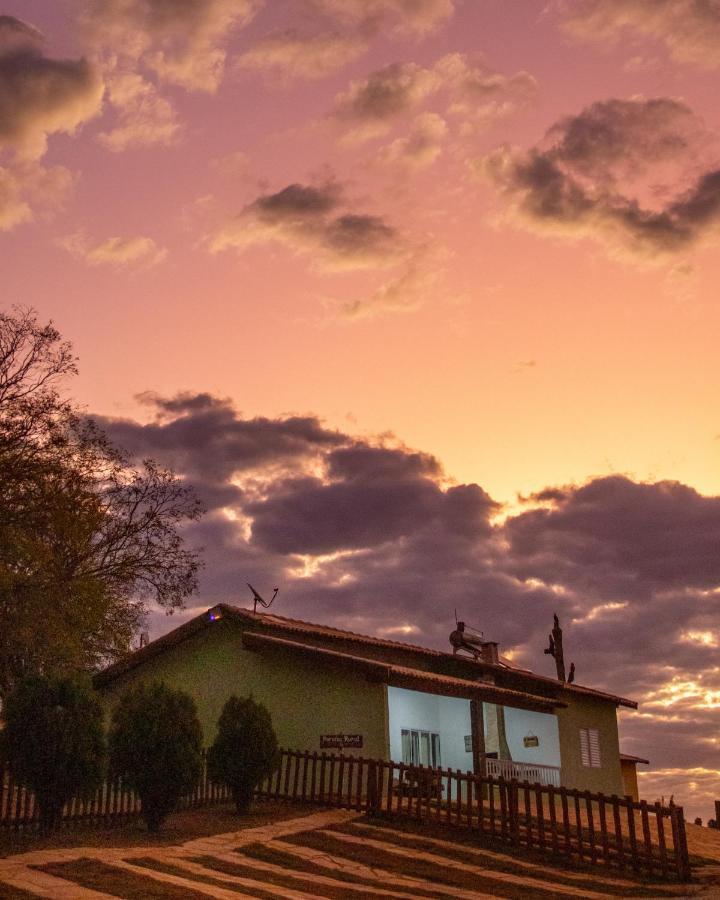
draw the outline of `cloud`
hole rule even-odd
[[[538,499],[551,502],[552,506],[521,514],[509,522],[506,531],[513,553],[522,560],[523,573],[549,581],[556,579],[605,599],[620,596],[625,599],[644,598],[651,592],[678,589],[709,590],[720,583],[720,557],[716,552],[720,536],[720,498],[705,497],[690,487],[676,482],[637,483],[622,475],[593,480],[586,485],[543,494]]]
[[[302,78],[314,79],[325,77],[355,60],[368,49],[369,42],[359,34],[343,34],[336,32],[305,34],[295,29],[288,29],[270,33],[237,58],[237,65],[243,69],[274,73],[287,81]]]
[[[347,25],[356,27],[371,33],[393,29],[400,32],[420,34],[425,34],[437,28],[453,15],[455,6],[454,0],[307,0],[308,6]]]
[[[291,184],[276,193],[260,195],[250,203],[233,219],[208,236],[205,242],[212,253],[232,247],[242,249],[255,244],[278,243],[297,253],[313,254],[315,264],[323,271],[337,271],[384,267],[396,264],[408,256],[409,245],[396,229],[379,216],[354,212],[347,209],[342,187],[336,182],[330,181],[320,185]]]
[[[432,71],[414,63],[394,63],[372,73],[368,78],[352,82],[348,90],[336,98],[331,116],[338,122],[352,129],[353,136],[359,138],[369,138],[385,133],[394,120],[417,107],[427,96],[438,88],[439,82],[437,77]]]
[[[122,59],[137,61],[164,81],[191,90],[214,92],[222,80],[226,56],[226,45],[232,31],[247,24],[262,5],[260,0],[106,0],[89,5],[84,18],[84,24],[96,46]]]
[[[110,129],[99,134],[97,139],[109,149],[115,152],[123,151],[130,147],[142,147],[173,144],[177,139],[181,129],[176,113],[171,103],[160,95],[154,85],[134,72],[114,72],[108,78],[108,94],[110,103],[117,111],[117,119]]]
[[[11,16],[0,16],[0,147],[10,148],[22,159],[35,160],[43,156],[46,150],[48,136],[58,132],[73,133],[82,123],[99,113],[103,92],[103,84],[97,69],[86,60],[61,60],[48,57],[43,53],[42,37],[34,28]]]
[[[701,791],[687,791],[683,770],[689,758],[700,769],[716,769],[716,722],[720,699],[718,604],[720,600],[720,501],[675,482],[644,483],[620,476],[594,479],[582,485],[551,486],[526,499],[527,510],[499,520],[500,506],[477,484],[455,484],[432,455],[413,450],[390,438],[379,440],[330,429],[313,416],[245,418],[227,401],[205,394],[184,394],[173,398],[145,397],[152,421],[102,420],[112,439],[139,456],[155,456],[195,484],[211,510],[203,522],[191,525],[188,538],[206,547],[207,565],[197,603],[244,602],[237,586],[246,582],[281,586],[280,613],[375,634],[410,625],[415,642],[446,648],[455,608],[524,665],[550,676],[552,664],[543,653],[554,611],[561,615],[568,661],[576,662],[579,682],[633,697],[641,701],[639,714],[623,714],[621,741],[627,751],[652,758],[651,790],[699,803]]]
[[[136,265],[147,267],[158,264],[166,258],[168,252],[159,246],[150,238],[141,236],[123,237],[111,237],[97,243],[90,242],[83,233],[79,232],[61,239],[58,243],[78,258],[92,266],[110,265],[119,268]]]
[[[23,162],[7,167],[0,167],[0,231],[9,231],[21,224],[35,220],[38,215],[45,215],[60,207],[75,181],[74,175],[67,169],[61,166],[47,167],[35,162]]]
[[[444,272],[441,259],[442,254],[433,253],[426,245],[416,251],[401,272],[388,279],[367,296],[341,302],[339,306],[343,316],[351,320],[369,318],[384,313],[405,313],[416,309],[438,296],[438,285]]]
[[[623,250],[649,257],[679,252],[713,235],[720,220],[720,168],[707,158],[708,138],[699,120],[685,104],[669,98],[613,100],[594,103],[577,115],[559,121],[548,132],[543,142],[525,152],[503,146],[479,161],[478,168],[499,189],[516,218],[529,227],[577,237],[594,237]]]
[[[405,137],[398,138],[381,151],[381,160],[389,165],[399,164],[405,167],[416,170],[430,166],[438,157],[442,151],[444,140],[448,132],[448,128],[444,119],[436,113],[426,112],[416,117],[412,124],[409,134]]]
[[[720,7],[714,2],[706,0],[582,0],[562,1],[559,6],[565,27],[573,34],[586,40],[601,41],[616,41],[627,35],[649,38],[663,43],[672,58],[678,62],[692,64],[705,69],[717,69],[720,65]]]
[[[530,103],[537,93],[537,83],[531,75],[523,71],[509,77],[493,72],[481,58],[472,60],[462,53],[453,53],[442,57],[430,68],[414,63],[394,63],[372,72],[368,77],[351,82],[349,88],[336,97],[330,115],[331,119],[345,130],[347,137],[354,140],[365,140],[381,136],[432,99],[439,98],[446,115],[457,116],[464,129],[484,127]]]
[[[441,58],[434,67],[443,84],[450,93],[449,114],[459,116],[469,125],[486,127],[493,122],[512,114],[533,102],[538,94],[538,82],[529,72],[522,70],[509,76],[494,71],[481,56],[471,59],[460,53],[453,53]]]

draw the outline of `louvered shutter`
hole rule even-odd
[[[586,767],[601,768],[601,759],[599,741],[599,733],[597,729],[586,729],[584,728],[580,730],[580,744],[582,765]]]

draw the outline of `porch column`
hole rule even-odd
[[[483,776],[485,775],[485,754],[486,750],[485,743],[484,724],[483,705],[482,701],[473,699],[470,703],[471,729],[473,768],[474,773]]]

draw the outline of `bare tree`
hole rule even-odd
[[[136,465],[120,450],[60,392],[63,380],[77,372],[71,348],[51,324],[41,326],[34,311],[17,309],[0,316],[0,695],[20,676],[42,672],[46,674],[93,668],[126,652],[152,601],[169,612],[182,606],[195,589],[200,562],[197,550],[186,547],[182,532],[183,525],[200,517],[202,510],[191,489],[171,472],[148,460]]]

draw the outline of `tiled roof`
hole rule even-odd
[[[486,702],[550,712],[558,706],[566,706],[563,702],[510,689],[502,688],[487,682],[478,682],[387,663],[308,644],[289,640],[251,631],[245,631],[242,638],[244,645],[251,649],[278,652],[286,651],[319,660],[371,676],[376,676],[378,680],[393,686],[424,691],[428,693],[482,700]]]
[[[96,684],[102,685],[166,649],[183,641],[207,626],[213,617],[233,619],[264,631],[301,638],[335,641],[353,645],[358,650],[374,648],[406,653],[440,665],[451,660],[473,679],[475,673],[493,675],[500,679],[510,678],[534,695],[543,690],[550,690],[555,697],[562,692],[580,694],[636,709],[637,703],[622,697],[576,684],[569,684],[519,668],[506,662],[492,664],[463,655],[458,655],[417,645],[370,636],[327,626],[284,617],[271,613],[257,613],[252,610],[223,604],[219,604],[102,671],[96,677]]]
[[[620,760],[623,761],[638,763],[649,765],[649,760],[639,757],[627,754],[620,752]]]

